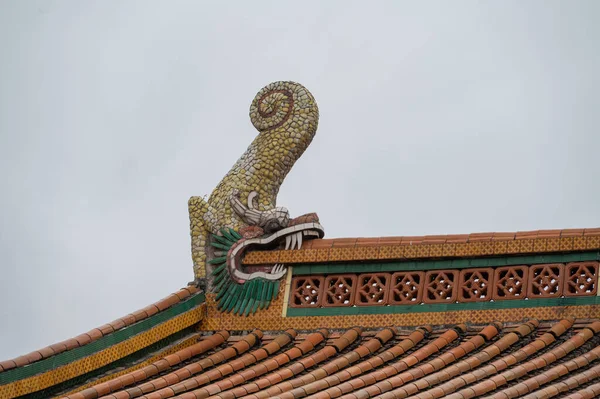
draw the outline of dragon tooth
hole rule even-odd
[[[297,238],[297,249],[301,249],[302,245],[302,240],[303,240],[302,236],[303,236],[302,232],[298,232],[297,234],[296,232]]]
[[[290,248],[291,240],[291,236],[287,235],[289,236],[286,236],[286,241],[285,250],[291,249]]]
[[[295,249],[297,240],[297,233],[296,235],[295,233],[291,235],[291,248],[292,250]]]

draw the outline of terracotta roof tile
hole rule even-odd
[[[424,244],[443,244],[447,241],[447,236],[445,235],[430,235],[423,237],[422,242]]]
[[[380,237],[379,240],[379,245],[382,246],[389,246],[400,245],[401,242],[403,237]]]
[[[403,245],[414,245],[421,244],[423,240],[426,237],[420,236],[406,236],[401,238],[401,240],[400,244]]]
[[[468,234],[457,234],[453,235],[448,235],[446,241],[446,243],[464,243],[468,242],[469,236]]]
[[[314,249],[327,249],[332,247],[333,245],[334,240],[330,239],[320,239],[318,240],[312,240],[308,241],[312,244],[311,248]]]
[[[563,229],[561,232],[561,237],[574,237],[583,236],[584,234],[584,229]]]
[[[520,231],[516,233],[515,238],[516,240],[527,239],[536,239],[538,236],[539,231],[537,230],[533,231]]]
[[[469,235],[468,242],[489,241],[491,241],[495,233],[491,232],[489,233],[473,233]]]
[[[380,240],[379,236],[375,238],[357,238],[356,241],[356,246],[366,247],[371,246],[375,246],[379,245]]]
[[[338,239],[334,239],[332,247],[336,248],[341,247],[341,248],[348,247],[352,247],[356,246],[357,238],[342,238]]]
[[[492,241],[503,241],[514,240],[515,238],[515,234],[517,233],[507,233],[497,232],[493,234]]]
[[[110,380],[96,384],[66,397],[71,398],[207,398],[211,399],[322,398],[456,398],[546,398],[557,397],[586,398],[600,395],[600,324],[600,320],[566,318],[549,322],[528,321],[520,323],[501,323],[425,326],[414,328],[383,327],[367,331],[360,326],[343,330],[320,329],[305,331],[287,330],[264,333],[259,329],[250,333],[222,331],[194,333],[200,340],[186,347],[173,351],[138,369],[118,374]],[[81,344],[101,332],[100,328],[94,333],[83,334],[63,345]],[[40,351],[18,359],[20,364],[44,356]],[[0,363],[1,367],[13,365],[10,361]]]
[[[555,229],[553,230],[539,230],[538,233],[538,237],[541,238],[556,238],[560,237],[561,231],[560,229]]]

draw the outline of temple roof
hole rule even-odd
[[[0,397],[43,397],[98,398],[171,397],[194,398],[335,398],[404,397],[425,398],[518,397],[550,397],[554,396],[593,397],[600,392],[600,336],[600,315],[595,304],[597,288],[587,297],[561,297],[542,305],[531,297],[528,301],[478,301],[478,311],[461,308],[461,296],[442,309],[402,307],[391,302],[327,306],[323,301],[317,308],[294,305],[292,295],[296,280],[336,278],[340,266],[349,277],[354,269],[368,274],[370,265],[385,269],[419,268],[405,252],[381,260],[380,255],[388,246],[400,248],[441,246],[442,255],[429,249],[426,256],[414,256],[423,262],[454,262],[441,264],[462,267],[455,262],[469,261],[468,267],[476,267],[476,260],[508,267],[501,259],[515,259],[518,264],[538,256],[548,260],[564,259],[565,265],[591,264],[597,280],[600,229],[570,229],[566,230],[438,236],[325,239],[306,241],[301,250],[251,251],[245,256],[244,265],[261,256],[291,257],[290,279],[269,309],[245,317],[219,312],[213,294],[194,286],[184,288],[151,305],[78,336],[11,360],[0,362]],[[524,251],[476,252],[450,255],[443,245],[498,243],[528,243]],[[300,251],[329,250],[329,258],[295,262]],[[334,248],[354,250],[347,259],[338,253],[339,261],[331,259]],[[372,253],[358,248],[377,248],[377,257]],[[450,314],[448,306],[458,306]],[[510,302],[510,308],[497,307]]]
[[[479,397],[502,398],[526,397],[531,398],[565,397],[580,398],[594,397],[599,393],[597,380],[600,376],[600,320],[565,319],[542,322],[534,319],[518,323],[491,323],[484,325],[419,326],[414,328],[385,327],[376,329],[357,327],[341,330],[321,329],[301,332],[291,329],[275,332],[265,332],[259,329],[243,332],[216,331],[212,333],[195,333],[193,344],[107,380],[89,383],[78,393],[64,393],[69,398],[207,398],[215,399],[304,398],[437,398],[446,397],[460,399]]]
[[[243,335],[234,335],[221,331],[203,338],[193,346],[165,357],[140,370],[123,375],[117,379],[91,387],[69,398],[94,398],[104,395],[108,398],[209,398],[213,399],[306,398],[436,398],[445,397],[463,399],[482,396],[497,398],[528,397],[535,398],[556,396],[572,390],[574,397],[596,396],[597,386],[588,384],[600,376],[600,338],[596,335],[600,330],[600,321],[567,319],[542,324],[536,320],[515,324],[492,323],[486,326],[422,326],[412,329],[384,328],[370,332],[358,327],[342,331],[318,330],[302,334],[294,330],[282,331],[268,336],[258,329]]]
[[[315,212],[291,218],[288,208],[277,206],[277,193],[287,174],[312,141],[318,126],[319,111],[313,95],[299,83],[275,81],[261,89],[252,101],[249,116],[259,134],[208,197],[193,196],[188,202],[194,281],[181,290],[152,305],[76,337],[0,364],[0,398],[168,398],[254,399],[265,398],[360,399],[371,398],[544,398],[555,397],[590,398],[600,394],[600,229],[539,230],[526,232],[396,237],[323,239],[325,230]]]

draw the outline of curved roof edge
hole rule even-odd
[[[69,350],[89,344],[99,339],[147,318],[160,312],[180,302],[199,291],[198,287],[191,286],[181,289],[154,303],[111,322],[74,337],[45,347],[22,356],[0,362],[0,372],[7,371],[15,368],[22,367],[53,356]]]

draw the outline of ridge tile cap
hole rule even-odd
[[[516,241],[517,240],[524,239],[533,239],[537,238],[539,231],[540,230],[537,230],[533,231],[518,231],[515,236]]]
[[[558,229],[551,229],[549,230],[539,230],[538,235],[539,238],[559,238],[562,230]]]
[[[422,243],[425,244],[444,244],[447,240],[447,235],[428,235],[423,237],[423,239]]]
[[[424,238],[424,236],[404,236],[399,244],[404,245],[412,245],[421,244]]]
[[[584,234],[584,229],[563,229],[561,233],[561,238],[564,237],[574,237],[583,236]]]
[[[380,245],[380,237],[370,238],[364,237],[360,237],[362,238],[357,238],[356,242],[356,246],[376,246]]]
[[[447,238],[446,243],[466,243],[468,242],[469,234],[454,234],[452,235],[447,235]]]
[[[392,236],[370,237],[347,237],[309,240],[313,249],[320,248],[340,247],[367,246],[385,246],[427,244],[439,244],[464,243],[482,241],[503,241],[527,239],[570,237],[593,236],[600,236],[600,228],[580,228],[578,229],[559,229],[539,230],[508,232],[482,232],[466,234],[462,234],[410,236]]]
[[[468,242],[489,241],[491,241],[495,233],[491,232],[485,233],[486,232],[482,233],[473,233],[469,234]]]
[[[358,238],[337,238],[333,240],[332,248],[342,248],[355,247]]]
[[[492,241],[510,241],[515,239],[515,237],[516,233],[512,232],[496,232],[492,238]]]
[[[391,236],[387,237],[380,237],[379,240],[379,244],[382,246],[391,246],[400,245],[401,242],[403,238],[402,236]]]

